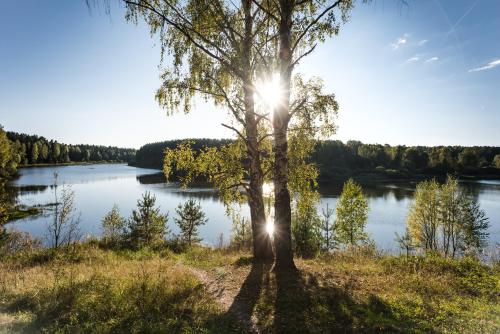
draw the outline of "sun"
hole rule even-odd
[[[270,237],[272,237],[274,232],[274,221],[271,219],[269,219],[266,223],[266,230]]]
[[[259,101],[267,108],[273,109],[282,102],[283,95],[283,91],[281,86],[281,82],[279,73],[275,73],[271,77],[256,83],[256,96]]]
[[[269,182],[264,182],[263,186],[262,187],[263,196],[266,197],[272,197],[274,193],[274,187],[273,183]]]

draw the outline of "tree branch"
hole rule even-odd
[[[289,112],[288,118],[289,120],[304,106],[307,101],[307,98],[303,98],[296,106],[292,108],[290,114]]]
[[[247,143],[247,140],[240,131],[233,127],[225,124],[223,123],[221,123],[222,126],[232,130],[236,132],[241,139],[246,143]]]
[[[206,74],[206,75],[217,87],[221,92],[221,97],[225,99],[227,104],[237,121],[244,125],[246,124],[242,117],[239,114],[228,95],[224,88],[221,86],[218,80],[207,73]]]
[[[166,16],[148,3],[131,1],[132,0],[121,0],[128,5],[148,10],[156,14],[165,22],[176,29],[182,34],[191,42],[203,52],[212,58],[218,61],[223,65],[227,67],[240,77],[242,77],[242,72],[237,68],[231,64],[231,62],[223,57],[230,59],[224,51],[214,43],[207,39],[199,32],[192,27],[192,23],[181,15],[178,14],[181,19],[187,22],[191,27],[187,27],[166,17]],[[205,43],[214,48],[224,56],[222,57],[217,55],[199,42],[188,32],[190,31],[196,35]],[[164,2],[177,13],[179,11],[167,1]]]
[[[320,14],[312,21],[309,24],[302,32],[298,37],[294,44],[292,48],[292,53],[293,53],[300,42],[301,40],[314,25],[325,15],[330,11],[336,7],[345,0],[337,0],[331,5],[324,9],[324,11]]]
[[[268,133],[266,134],[261,138],[258,140],[258,145],[260,145],[266,138],[274,136],[273,135],[273,133]]]
[[[301,59],[307,56],[312,53],[315,49],[317,45],[318,44],[314,44],[308,51],[299,56],[296,60],[292,62],[289,69],[291,70],[298,64]]]
[[[264,7],[257,1],[256,0],[252,0],[252,2],[256,4],[256,6],[264,12],[270,17],[273,18],[276,22],[280,22],[279,21],[278,17],[277,17],[272,13]]]

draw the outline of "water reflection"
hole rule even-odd
[[[392,197],[399,201],[404,200],[413,196],[414,189],[414,185],[410,183],[401,183],[399,184],[366,184],[362,185],[364,194],[368,198],[387,198]],[[343,183],[321,183],[319,186],[319,191],[322,197],[336,197],[340,196],[343,187]]]
[[[223,233],[226,239],[230,236],[232,224],[223,205],[219,200],[216,192],[205,183],[197,183],[186,189],[181,189],[177,183],[166,183],[162,174],[157,170],[135,168],[124,165],[109,164],[107,165],[51,167],[21,169],[21,177],[11,185],[19,190],[18,200],[21,204],[32,205],[46,205],[53,202],[52,184],[54,171],[58,170],[60,183],[71,184],[76,194],[76,207],[82,214],[82,229],[85,234],[100,235],[101,218],[117,203],[123,216],[128,217],[143,192],[150,191],[155,195],[162,211],[170,213],[169,227],[174,233],[178,232],[172,221],[177,205],[192,197],[199,200],[210,221],[199,229],[205,243],[216,244],[219,234]],[[370,206],[367,229],[371,236],[379,246],[385,249],[395,249],[394,232],[404,233],[405,221],[416,183],[406,182],[399,182],[387,184],[362,184]],[[460,184],[469,194],[477,199],[491,221],[490,237],[493,244],[500,241],[500,181],[485,181],[475,182],[467,181]],[[318,212],[327,205],[334,208],[344,185],[337,183],[321,183],[320,188],[321,200],[318,206]],[[14,227],[28,231],[38,236],[44,236],[46,229],[46,225],[50,218],[50,213],[43,216],[34,217],[13,223]],[[248,209],[245,205],[243,215],[249,217]],[[271,194],[272,187],[266,187],[265,192]]]
[[[156,184],[165,183],[166,179],[163,173],[159,172],[158,173],[137,175],[136,180],[141,184]]]
[[[17,193],[22,195],[25,194],[38,194],[43,192],[46,191],[49,186],[45,185],[21,185],[19,186],[14,186],[12,187]]]

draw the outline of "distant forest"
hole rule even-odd
[[[395,178],[409,178],[417,176],[439,176],[449,174],[483,177],[500,177],[500,147],[474,146],[476,147],[446,146],[427,147],[421,146],[395,146],[375,144],[364,144],[358,141],[350,141],[346,143],[336,140],[326,140],[318,143],[311,158],[319,167],[321,181],[340,180],[353,176],[359,176]],[[135,165],[139,167],[162,168],[163,152],[166,148],[175,148],[182,140],[172,140],[144,145],[137,151]],[[210,147],[217,147],[231,142],[230,140],[202,139],[193,139],[194,143],[193,148],[198,150],[205,146]]]
[[[76,162],[97,162],[101,161],[118,162],[128,162],[132,163],[135,157],[136,150],[132,149],[107,146],[86,145],[84,144],[75,145],[60,143],[53,140],[47,140],[46,138],[34,135],[21,134],[14,132],[7,132],[7,138],[15,145],[15,150],[19,156],[21,165],[28,165]]]
[[[134,164],[136,149],[121,148],[106,146],[87,145],[83,144],[79,145],[64,144],[53,140],[48,140],[42,136],[22,134],[14,132],[5,132],[0,126],[0,176],[8,176],[14,174],[19,166],[47,164],[53,164],[77,162],[125,162]]]
[[[318,165],[320,173],[320,180],[324,181],[343,180],[351,176],[358,177],[412,178],[416,176],[441,175],[451,174],[468,176],[500,178],[500,147],[477,146],[473,147],[451,146],[426,147],[422,146],[395,146],[375,144],[364,144],[358,141],[350,141],[346,143],[336,140],[326,140],[318,143],[310,160]],[[5,132],[0,127],[0,176],[13,174],[18,166],[28,165],[51,164],[78,162],[126,162],[133,166],[162,169],[163,153],[166,148],[174,148],[184,140],[175,140],[146,144],[138,150],[123,148],[89,145],[73,145],[61,143],[40,136]],[[194,139],[193,149],[199,150],[203,147],[218,147],[232,142],[228,139]]]
[[[174,149],[178,146],[177,145],[188,139],[184,139],[182,140],[172,140],[147,144],[142,146],[136,153],[134,165],[138,167],[162,169],[163,167],[163,153],[167,148]],[[219,147],[231,143],[233,140],[225,139],[189,139],[194,142],[192,146],[195,151],[199,151],[204,147]]]

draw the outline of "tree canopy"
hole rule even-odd
[[[60,143],[54,140],[49,140],[41,136],[24,134],[13,132],[7,132],[7,137],[11,143],[16,161],[21,165],[34,164],[52,164],[74,162],[98,162],[102,161],[117,162],[133,162],[135,158],[135,149],[121,148],[108,146],[90,145],[82,144],[76,145]]]

